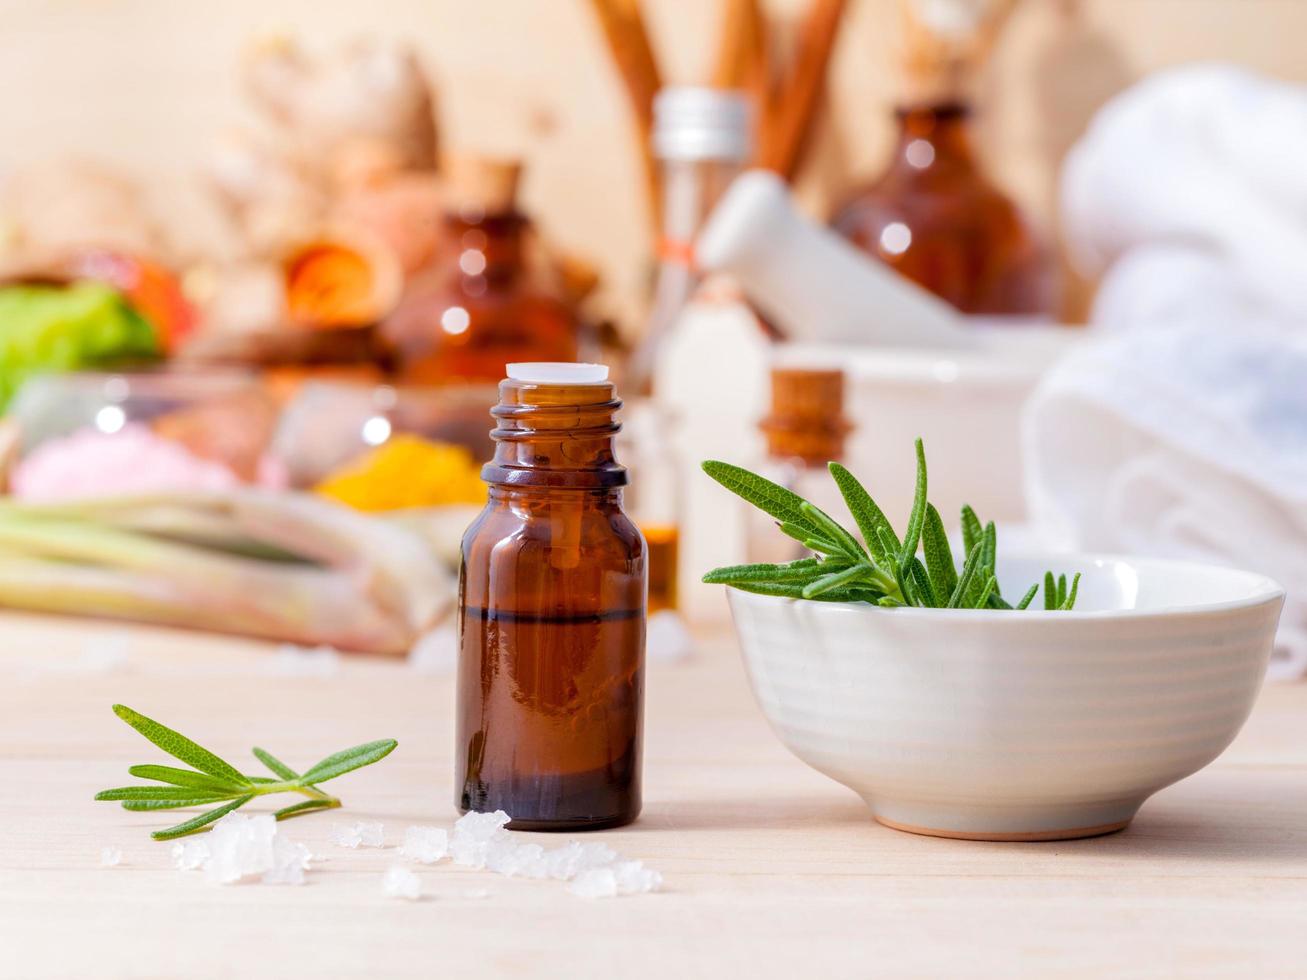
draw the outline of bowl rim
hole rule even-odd
[[[860,614],[872,612],[914,619],[950,622],[1101,622],[1114,620],[1229,612],[1282,602],[1287,590],[1276,580],[1261,573],[1213,563],[1099,552],[1046,552],[1017,550],[1005,555],[1000,561],[1012,559],[1061,565],[1078,563],[1104,565],[1108,563],[1120,563],[1136,568],[1148,566],[1231,576],[1248,581],[1252,593],[1244,598],[1211,602],[1143,608],[1063,611],[1029,608],[1016,617],[1009,615],[1013,610],[924,608],[908,606],[887,609],[865,602],[827,602],[753,593],[727,586],[729,602],[758,600],[761,605],[775,603],[802,604],[835,614]]]

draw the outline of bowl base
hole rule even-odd
[[[1033,842],[1067,840],[1100,836],[1117,832],[1128,826],[1130,819],[1087,827],[1035,831],[1031,832],[980,832],[934,828],[903,823],[874,814],[877,822],[891,829],[920,835],[954,839],[996,842]]]

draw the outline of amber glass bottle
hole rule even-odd
[[[831,225],[860,247],[966,313],[980,315],[1052,315],[1055,309],[1054,268],[1050,254],[1011,200],[985,177],[971,149],[971,110],[964,100],[917,104],[897,110],[898,134],[890,165],[880,178],[854,194],[834,215]]]
[[[401,302],[382,325],[381,333],[401,382],[415,384],[481,383],[492,385],[503,377],[509,361],[573,361],[578,353],[578,326],[575,314],[527,260],[527,245],[533,230],[530,220],[515,207],[518,172],[516,165],[477,158],[455,158],[449,165],[449,194],[440,249],[435,260],[411,281]]]
[[[569,365],[513,365],[494,409],[496,454],[482,472],[490,487],[488,504],[463,537],[460,582],[456,802],[463,812],[504,810],[512,817],[511,830],[592,830],[629,823],[639,813],[646,592],[646,548],[640,532],[621,509],[626,473],[613,454],[618,402],[604,367]]]
[[[844,460],[847,437],[852,427],[844,414],[845,376],[840,369],[777,365],[771,370],[771,412],[758,424],[766,439],[767,457],[758,469],[761,474],[836,516],[844,511],[844,505],[828,469],[828,462]],[[754,506],[746,509],[747,555],[749,562],[783,563],[811,555],[800,543],[778,532],[775,520]]]

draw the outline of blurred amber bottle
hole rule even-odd
[[[640,785],[647,555],[642,535],[622,510],[622,489],[628,477],[612,451],[619,406],[612,384],[601,380],[567,383],[509,379],[500,384],[495,457],[482,472],[491,489],[488,504],[463,537],[460,584],[456,802],[462,811],[507,811],[512,829],[541,830],[593,829],[630,823],[641,809]],[[581,371],[594,365],[559,365]]]
[[[967,314],[998,316],[1022,315],[1048,317],[1057,311],[1056,267],[1049,249],[1012,200],[988,179],[974,153],[972,126],[980,77],[1013,5],[1002,0],[982,0],[966,5],[929,5],[903,0],[904,34],[900,55],[900,100],[896,111],[897,135],[889,164],[881,176],[849,197],[836,211],[831,224],[854,243]]]
[[[914,105],[897,110],[898,134],[889,168],[878,180],[856,193],[837,210],[832,225],[868,253],[880,259],[969,315],[1053,315],[1056,305],[1053,263],[1047,250],[1011,200],[985,177],[973,155],[970,130],[972,111],[963,101]]]
[[[430,266],[414,277],[399,305],[382,326],[382,335],[401,382],[417,384],[476,383],[493,384],[504,376],[507,362],[572,361],[577,357],[578,331],[576,315],[527,258],[534,226],[514,204],[520,169],[516,164],[476,157],[454,157],[447,166],[447,196],[442,246]]]

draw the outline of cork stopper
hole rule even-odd
[[[903,23],[901,55],[902,84],[901,101],[909,106],[972,101],[977,79],[1014,5],[1014,0],[900,0]]]
[[[766,437],[769,455],[775,458],[798,459],[809,465],[819,465],[843,457],[847,433],[853,428],[843,413],[844,391],[844,373],[837,369],[828,369],[776,366],[771,371],[772,398],[770,414],[759,424]]]
[[[473,154],[450,154],[445,158],[443,170],[446,183],[446,202],[451,209],[464,212],[479,212],[483,214],[500,214],[513,212],[522,168],[521,161]]]

